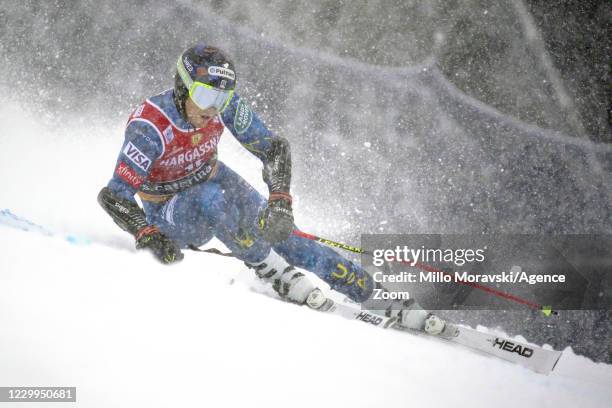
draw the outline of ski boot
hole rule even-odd
[[[456,326],[445,321],[439,317],[425,310],[413,299],[409,299],[401,303],[401,309],[397,310],[387,309],[387,315],[398,319],[397,324],[405,328],[421,331],[431,335],[435,335],[445,338],[452,338],[458,336],[459,331]],[[394,305],[394,309],[398,309],[398,305]]]
[[[267,257],[262,261],[253,263],[245,262],[246,265],[254,270],[257,276],[264,281],[272,283],[274,290],[284,299],[302,305],[306,304],[310,308],[323,311],[329,309],[333,303],[332,299],[327,299],[321,290],[315,287],[305,275],[290,265],[278,254],[272,249]]]

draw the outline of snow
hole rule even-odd
[[[549,377],[433,339],[384,330],[284,303],[250,290],[260,285],[242,263],[208,254],[189,254],[181,265],[170,267],[160,265],[147,254],[127,248],[117,249],[100,244],[74,245],[64,239],[0,227],[0,245],[5,248],[0,286],[0,385],[52,385],[77,386],[78,407],[134,407],[201,406],[349,406],[358,407],[387,406],[456,406],[545,407],[603,407],[611,395],[612,368],[575,356],[568,350],[561,359],[566,375],[599,371],[600,378],[566,377],[554,372]]]
[[[612,396],[612,366],[597,364],[566,349],[556,370],[548,377],[435,339],[382,330],[365,324],[315,312],[276,300],[239,261],[208,254],[188,253],[181,265],[161,266],[148,253],[135,251],[131,238],[117,228],[94,200],[98,191],[110,176],[121,141],[121,123],[106,127],[105,123],[71,121],[52,129],[20,107],[1,106],[0,119],[5,125],[0,150],[0,174],[5,174],[0,209],[7,209],[53,232],[50,236],[36,230],[22,231],[0,220],[0,386],[77,386],[77,404],[54,403],[54,407],[184,407],[189,406],[344,407],[404,406],[427,407],[451,406],[488,407],[605,407]],[[232,142],[231,137],[224,137],[221,158],[262,189],[259,165]],[[71,160],[56,160],[63,155]]]

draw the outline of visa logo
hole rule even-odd
[[[136,147],[132,142],[128,142],[128,143],[124,148],[122,152],[125,156],[127,156],[131,162],[144,171],[148,171],[151,164],[151,160]]]

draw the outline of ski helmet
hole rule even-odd
[[[196,44],[183,52],[177,62],[177,70],[175,75],[174,94],[174,101],[177,108],[182,117],[187,120],[185,109],[185,102],[188,96],[202,109],[213,106],[222,111],[227,105],[233,94],[236,82],[236,77],[233,63],[225,53],[216,47],[200,44]]]

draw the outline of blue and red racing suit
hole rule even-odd
[[[234,171],[217,159],[217,145],[225,127],[246,148],[265,163],[271,145],[276,136],[270,132],[245,101],[235,94],[226,109],[203,128],[194,129],[177,111],[171,89],[148,99],[131,114],[126,127],[124,142],[108,187],[116,196],[135,202],[134,194],[140,195],[148,223],[156,225],[165,235],[184,248],[191,244],[201,246],[216,236],[239,258],[248,262],[261,262],[272,248],[292,265],[313,272],[337,290],[357,302],[365,301],[372,293],[372,279],[362,268],[341,256],[333,250],[318,243],[293,235],[284,241],[273,245],[264,240],[259,234],[257,223],[259,213],[267,204],[267,200]]]

